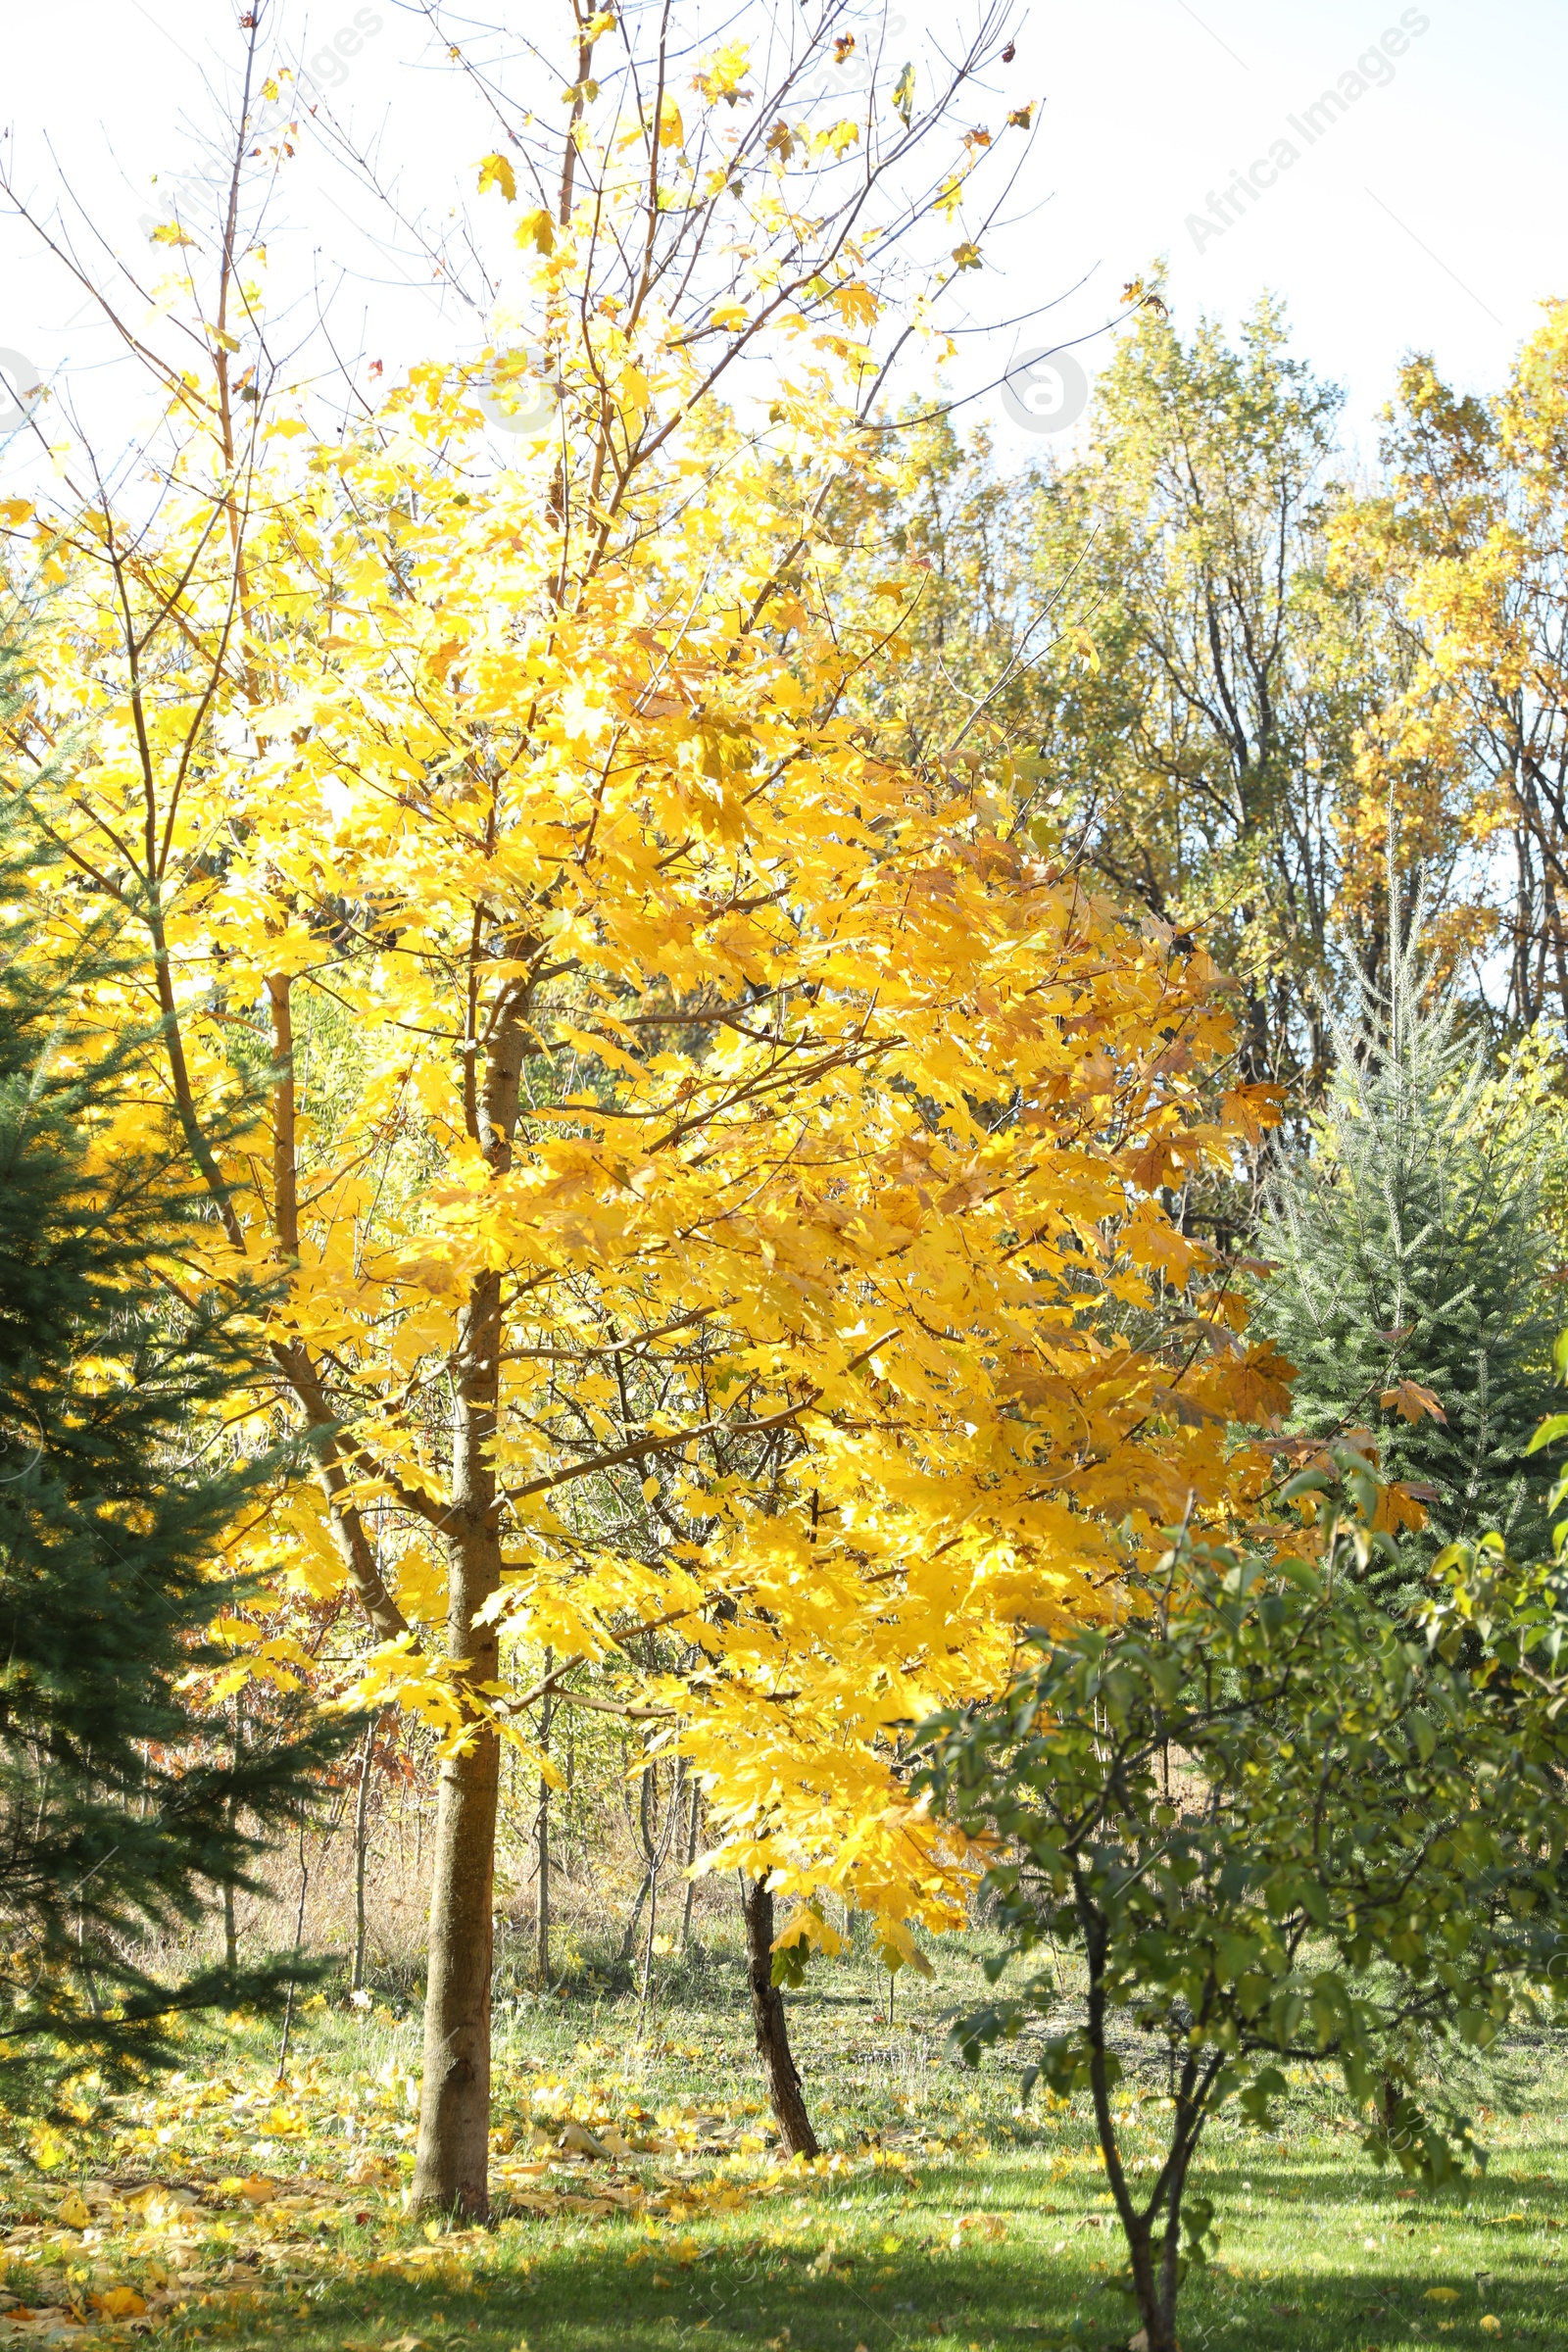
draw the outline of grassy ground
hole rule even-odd
[[[952,1953],[932,1985],[901,1980],[893,2024],[885,2020],[885,1977],[843,1963],[791,2004],[793,2034],[827,2155],[811,2172],[783,2168],[766,2143],[734,1952],[720,1955],[639,2029],[635,2003],[592,1992],[510,2004],[499,2040],[495,2224],[486,2231],[443,2231],[405,2216],[416,2024],[381,2003],[368,2019],[320,2008],[305,2017],[279,2086],[274,2040],[239,2025],[193,2047],[185,2076],[102,2130],[13,2144],[0,2177],[7,2300],[0,2342],[156,2334],[162,2342],[396,2352],[666,2352],[671,2345],[817,2352],[1125,2346],[1136,2321],[1112,2284],[1122,2250],[1085,2114],[1019,2112],[1016,2075],[995,2063],[968,2077],[942,2050],[946,2017],[977,1989],[972,1954]],[[1370,2166],[1332,2084],[1297,2086],[1276,2137],[1222,2123],[1204,2144],[1197,2184],[1218,2206],[1219,2258],[1183,2292],[1184,2352],[1383,2352],[1403,2343],[1568,2345],[1567,2049],[1546,2037],[1511,2051],[1475,2093],[1493,2168],[1471,2197],[1415,2195]],[[1125,2096],[1132,2150],[1152,2159],[1161,2119],[1156,2085]],[[612,2163],[560,2149],[568,2121],[625,2143]]]

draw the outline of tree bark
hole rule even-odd
[[[356,1929],[351,1990],[357,1992],[363,1988],[367,1946],[366,1874],[367,1870],[368,1801],[377,1719],[372,1718],[367,1729],[357,1794],[355,1825],[355,1911]]]
[[[783,1998],[771,1976],[774,1913],[773,1896],[762,1880],[742,1880],[742,1896],[748,1970],[756,2040],[770,2103],[786,2153],[816,2157],[819,2149],[804,2100],[801,2079],[790,2050]]]
[[[701,1819],[702,1793],[701,1786],[694,1772],[690,1778],[690,1808],[685,1859],[687,1873],[681,1925],[680,1947],[683,1952],[690,1946],[695,1893],[695,1878],[692,1874],[698,1850]]]
[[[442,1761],[432,1878],[421,2092],[411,2208],[477,2220],[487,2218],[494,1858],[500,1781],[500,1740],[478,1701],[499,1680],[499,1632],[479,1614],[501,1589],[503,1568],[499,1491],[494,1464],[504,1335],[502,1274],[493,1266],[473,1275],[458,1323],[454,1359],[450,1506],[443,1516],[448,1569],[447,1646],[469,1716],[462,1745]],[[530,983],[520,976],[506,981],[483,1027],[483,1078],[478,1084],[479,1038],[473,1002],[468,1016],[473,1058],[466,1094],[470,1130],[493,1178],[510,1172],[517,1119]],[[474,993],[488,954],[476,912],[471,978]],[[537,944],[514,938],[510,953],[521,962]]]
[[[541,1772],[539,1785],[537,1826],[537,1857],[536,1965],[540,1988],[547,1989],[550,1982],[550,1855],[549,1825],[550,1784]],[[542,1703],[540,1738],[541,1751],[548,1752],[553,1707],[553,1692],[547,1690]],[[549,1676],[554,1666],[554,1650],[547,1646],[544,1655],[545,1676]]]
[[[482,2220],[488,2214],[488,2172],[494,1846],[499,1794],[499,1738],[481,1720],[474,1720],[461,1748],[444,1759],[440,1772],[432,1878],[420,2107],[412,2208]],[[500,1333],[500,1274],[489,1270],[476,1278],[459,1325],[454,1408],[454,1470],[450,1518],[448,1654],[466,1662],[465,1680],[482,1689],[499,1679],[499,1642],[494,1626],[474,1623],[482,1604],[501,1587],[502,1557],[488,1450],[495,1427]]]

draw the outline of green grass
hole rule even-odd
[[[408,2166],[406,2119],[384,2099],[370,2135],[401,2167],[383,2197],[272,2229],[255,2241],[201,2215],[184,2242],[205,2283],[158,2326],[163,2343],[288,2346],[310,2352],[404,2344],[514,2352],[665,2352],[669,2345],[802,2352],[1124,2345],[1137,2322],[1112,2285],[1122,2247],[1085,2112],[1019,2112],[1015,2070],[992,2061],[969,2077],[944,2056],[945,2017],[976,1988],[972,1955],[953,1950],[933,1986],[901,1984],[892,2028],[870,2006],[870,1968],[837,1967],[792,2008],[792,2032],[828,2159],[823,2170],[757,2194],[777,2161],[752,2149],[689,2159],[684,2185],[710,2201],[730,2186],[732,2208],[601,2221],[499,2215],[490,2230],[432,2238],[399,2212],[397,2186]],[[1471,2196],[1415,2194],[1370,2165],[1333,2082],[1298,2083],[1269,2137],[1225,2120],[1204,2140],[1195,2185],[1216,2202],[1219,2257],[1183,2291],[1183,2352],[1387,2352],[1396,2344],[1568,2346],[1568,2048],[1545,2035],[1513,2049],[1473,2088],[1492,2171]],[[635,2004],[603,1996],[524,2002],[509,2011],[500,2037],[498,2137],[521,2149],[541,2080],[558,2079],[544,2105],[576,2102],[590,2115],[706,2112],[754,2134],[761,2119],[736,1959],[727,1955],[638,2034]],[[211,2067],[263,2081],[261,2037],[245,2032],[192,2054],[189,2120],[175,2128],[143,2119],[120,2169],[204,2180],[253,2166],[320,2178],[354,2153],[341,2134],[349,2083],[414,2059],[414,2021],[380,2014],[368,2026],[322,2012],[311,2019],[284,2108],[302,2122],[257,2137],[261,2107],[207,2127],[199,2086]],[[1122,2096],[1132,2156],[1152,2158],[1162,2111],[1152,2076]],[[104,2265],[145,2281],[151,2240],[130,2238]],[[12,2174],[12,2218],[32,2189]]]

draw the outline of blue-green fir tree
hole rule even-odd
[[[1369,1429],[1384,1473],[1424,1490],[1429,1525],[1414,1557],[1497,1529],[1522,1557],[1546,1542],[1547,1458],[1522,1450],[1551,1405],[1553,1325],[1536,1170],[1487,1088],[1487,1052],[1463,1034],[1454,998],[1435,986],[1418,904],[1383,993],[1362,985],[1355,1016],[1334,1024],[1335,1069],[1306,1158],[1284,1168],[1273,1182],[1259,1241],[1274,1270],[1257,1297],[1257,1321],[1298,1368],[1289,1428],[1313,1439]]]

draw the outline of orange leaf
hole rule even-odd
[[[1413,1425],[1424,1415],[1428,1415],[1446,1427],[1446,1415],[1437,1396],[1429,1387],[1412,1380],[1402,1380],[1382,1393],[1380,1402],[1385,1410],[1396,1410]]]

